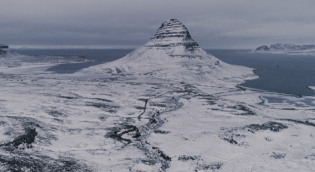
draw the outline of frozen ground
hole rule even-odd
[[[0,70],[0,143],[0,171],[101,171],[139,171],[298,171],[313,171],[315,167],[315,131],[315,98],[273,93],[236,86],[245,80],[255,78],[251,69],[227,64],[210,55],[204,54],[198,46],[188,52],[191,56],[187,57],[187,52],[177,47],[179,57],[169,56],[173,60],[168,60],[165,52],[170,54],[169,48],[143,46],[122,60],[89,68],[71,75],[44,73],[45,67],[53,63],[27,63],[13,67],[3,66]],[[158,54],[155,58],[162,57],[165,63],[154,59],[154,54]],[[141,63],[145,56],[153,59]]]
[[[314,162],[315,158],[314,132],[315,120],[314,105],[315,99],[311,97],[301,97],[237,88],[232,88],[182,83],[145,83],[128,81],[52,79],[40,78],[30,75],[18,75],[2,74],[0,81],[0,117],[1,136],[0,161],[2,169],[40,171],[50,171],[63,170],[68,171],[191,171],[216,171],[312,171],[315,166]],[[278,103],[271,103],[267,100],[272,98],[281,99]],[[31,129],[36,130],[36,135],[32,136]]]

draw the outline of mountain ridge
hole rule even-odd
[[[17,54],[12,50],[10,49],[8,45],[0,44],[0,58],[4,58],[11,57],[15,56]]]
[[[276,43],[278,44],[273,44],[268,46],[266,45],[261,46],[253,50],[253,52],[286,52],[303,51],[315,51],[315,45],[300,45],[290,44]]]

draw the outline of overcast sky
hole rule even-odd
[[[147,42],[163,22],[169,19],[175,18],[182,22],[188,29],[192,37],[203,48],[255,48],[261,45],[279,43],[315,44],[315,0],[195,0],[191,1],[177,0],[161,0],[157,1],[147,0],[0,0],[0,43],[9,45],[14,48],[21,47],[69,47],[112,48],[135,48]]]

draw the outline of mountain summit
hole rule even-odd
[[[245,79],[251,79],[256,77],[251,69],[246,67],[231,65],[224,62],[209,54],[200,48],[197,42],[193,40],[187,28],[180,22],[176,19],[172,19],[166,21],[160,26],[155,34],[147,43],[120,59],[112,62],[95,66],[82,70],[82,72],[92,72],[105,73],[123,78],[129,77],[140,82],[168,81],[172,82],[176,81],[194,83],[220,84],[225,85],[228,83],[233,83],[232,85],[242,82]]]
[[[0,44],[0,58],[10,57],[15,55],[13,51],[14,50],[9,49],[9,46],[7,45]]]
[[[155,34],[146,45],[148,47],[168,47],[183,46],[188,50],[192,50],[195,48],[199,48],[199,45],[192,39],[190,34],[186,27],[180,22],[176,19],[170,19],[172,20],[168,20],[161,25]]]

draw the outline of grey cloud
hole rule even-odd
[[[313,17],[315,13],[313,9],[315,2],[306,0],[299,1],[287,0],[279,0],[275,1],[267,0],[262,1],[242,0],[225,1],[207,0],[186,1],[176,0],[169,1],[165,0],[156,1],[138,0],[129,1],[125,0],[66,0],[43,1],[39,0],[11,0],[1,2],[0,11],[0,43],[12,45],[31,45],[52,46],[73,45],[119,47],[136,47],[147,42],[161,24],[167,19],[176,18],[183,22],[189,30],[193,38],[204,48],[254,48],[262,44],[269,44],[283,42],[304,44],[311,43],[315,44]]]

